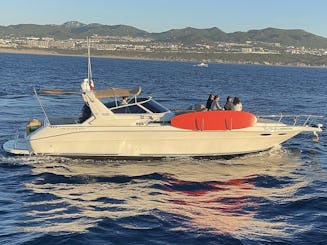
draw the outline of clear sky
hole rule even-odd
[[[122,24],[130,25],[149,32],[162,32],[170,29],[187,27],[204,28],[217,27],[226,32],[245,31],[270,27],[286,29],[302,29],[321,36],[327,37],[327,0],[87,0],[0,0],[0,25],[5,26],[13,24],[31,23],[36,24],[61,24],[68,21],[75,20],[86,24],[93,23],[98,23],[111,25]]]

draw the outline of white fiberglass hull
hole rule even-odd
[[[169,125],[165,126],[159,125],[148,126],[114,127],[85,127],[76,125],[68,126],[50,126],[41,128],[31,135],[28,139],[29,145],[32,153],[37,154],[71,156],[85,156],[142,157],[197,156],[232,155],[263,151],[278,145],[287,140],[304,131],[313,131],[315,128],[305,127],[293,127],[282,124],[278,125],[259,124],[245,129],[220,131],[200,131],[186,130],[175,128]]]

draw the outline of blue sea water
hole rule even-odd
[[[0,244],[327,244],[327,174],[327,141],[325,130],[320,136],[320,143],[312,143],[312,134],[302,134],[284,143],[281,147],[265,152],[231,158],[205,159],[180,158],[138,161],[126,160],[113,160],[71,159],[56,157],[13,157],[0,150]],[[205,102],[209,93],[220,94],[222,104],[228,95],[241,97],[243,108],[256,114],[313,114],[326,116],[320,122],[327,126],[327,69],[245,65],[209,64],[208,68],[193,67],[193,63],[92,58],[93,72],[96,88],[142,86],[143,95],[150,95],[169,108],[186,108],[190,105]],[[33,94],[33,87],[59,88],[75,90],[79,88],[81,80],[87,76],[87,61],[85,57],[0,54],[0,144],[13,137],[17,128],[23,127],[28,120],[34,117],[42,118],[42,112]],[[40,97],[49,115],[78,115],[83,105],[79,95]]]

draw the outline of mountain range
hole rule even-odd
[[[216,27],[205,29],[198,29],[190,27],[179,29],[172,29],[165,32],[157,33],[152,33],[144,31],[128,25],[106,25],[94,23],[90,24],[84,24],[77,21],[70,21],[60,25],[52,25],[23,24],[4,26],[0,26],[0,38],[11,36],[18,37],[27,37],[31,36],[38,37],[52,37],[56,39],[83,38],[96,34],[100,36],[123,36],[149,38],[155,41],[170,42],[179,42],[190,45],[198,43],[207,44],[211,44],[215,42],[225,42],[244,43],[247,41],[256,41],[272,43],[279,43],[285,46],[289,46],[313,48],[323,48],[327,49],[327,38],[322,37],[299,29],[288,30],[284,29],[269,28],[258,30],[252,30],[245,32],[239,32],[227,33]]]

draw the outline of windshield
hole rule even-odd
[[[161,105],[157,102],[153,100],[150,100],[146,102],[141,104],[143,106],[154,113],[161,113],[169,111],[168,109]]]
[[[111,112],[118,113],[134,113],[138,114],[143,113],[148,113],[148,111],[152,112],[153,113],[163,113],[168,111],[170,110],[166,108],[150,98],[137,98],[137,102],[133,99],[132,99],[125,105],[121,105],[117,107],[117,102],[113,101],[106,103],[104,103],[108,109],[112,108]]]
[[[131,105],[130,105],[122,107],[117,108],[112,110],[112,112],[117,113],[127,113],[140,114],[147,113],[144,109],[135,104]]]

